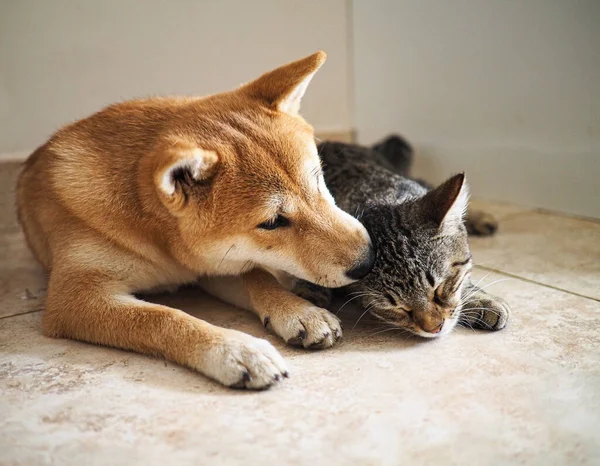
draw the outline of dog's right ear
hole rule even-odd
[[[219,160],[217,153],[211,150],[206,150],[186,141],[178,140],[166,147],[163,147],[155,159],[154,174],[154,184],[163,203],[172,210],[178,210],[185,206],[192,191],[196,190],[203,183],[209,182],[216,172]]]
[[[316,72],[326,60],[326,52],[319,52],[297,61],[282,66],[263,75],[257,79],[244,86],[239,90],[265,103],[269,107],[297,117],[301,100],[312,78]]]

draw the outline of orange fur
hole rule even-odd
[[[193,282],[203,276],[248,274],[242,285],[253,303],[247,306],[263,317],[266,309],[281,322],[309,313],[312,320],[328,323],[329,317],[283,289],[279,283],[252,268],[266,269],[279,276],[289,274],[334,287],[351,282],[344,273],[363,260],[371,245],[363,226],[335,206],[321,178],[312,127],[297,114],[300,100],[309,80],[325,60],[325,53],[318,53],[270,72],[235,91],[202,98],[157,98],[119,103],[63,128],[30,156],[19,179],[17,190],[18,212],[29,246],[50,275],[43,329],[47,335],[70,338],[162,356],[195,369],[227,385],[264,388],[288,373],[280,356],[266,341],[213,326],[177,310],[137,300],[133,292]],[[291,226],[270,231],[256,227],[279,214],[287,216]],[[279,297],[279,308],[275,310],[274,296]],[[284,331],[273,330],[289,340]]]

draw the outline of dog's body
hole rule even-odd
[[[342,333],[335,317],[286,291],[273,276],[289,274],[329,286],[342,286],[364,275],[373,263],[373,252],[367,232],[357,220],[338,209],[324,184],[311,128],[297,113],[306,86],[326,57],[322,52],[277,69],[233,92],[202,98],[148,99],[117,104],[61,130],[28,158],[17,187],[18,212],[29,246],[50,275],[43,329],[46,334],[159,355],[199,371],[227,385],[263,389],[287,374],[283,360],[268,342],[235,331],[215,327],[178,310],[141,301],[132,293],[193,282],[205,276],[244,275],[234,302],[255,311],[284,340],[310,346],[331,346]]]

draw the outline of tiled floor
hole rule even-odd
[[[503,220],[497,237],[471,241],[475,261],[481,265],[474,274],[494,292],[506,298],[515,311],[508,328],[496,334],[460,329],[443,340],[426,342],[388,332],[381,333],[365,319],[351,332],[358,315],[355,309],[343,310],[346,331],[344,343],[324,353],[293,350],[267,334],[293,368],[292,378],[267,392],[251,393],[224,389],[195,373],[163,361],[121,351],[40,336],[39,322],[45,289],[44,277],[26,250],[12,214],[11,190],[15,169],[13,165],[0,165],[0,464],[265,464],[389,465],[404,464],[599,464],[600,456],[600,223],[552,215],[505,204],[479,203]],[[265,331],[254,316],[228,307],[191,289],[156,299],[217,323],[265,337]]]

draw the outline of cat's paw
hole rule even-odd
[[[256,389],[260,390],[268,388],[272,385],[288,377],[288,370],[283,359],[275,348],[267,341],[234,330],[220,329],[221,337],[207,349],[206,347],[200,348],[193,356],[189,364],[193,368],[201,372],[224,385],[234,388]]]
[[[322,308],[327,308],[331,303],[332,297],[332,293],[331,289],[325,288],[314,284],[304,280],[296,280],[293,286],[292,292],[298,296],[310,302],[316,306]]]
[[[511,312],[510,307],[506,301],[501,298],[481,293],[475,296],[464,305],[460,317],[460,322],[472,328],[495,331],[503,329],[507,323]]]
[[[491,236],[498,230],[498,222],[493,215],[483,211],[473,210],[474,211],[469,210],[466,221],[467,230],[469,235],[484,236]]]
[[[263,318],[264,325],[285,340],[288,344],[313,349],[323,349],[333,346],[342,336],[342,331],[340,320],[330,312],[325,309],[311,305],[307,302],[306,305],[296,306],[292,309],[269,314]]]

